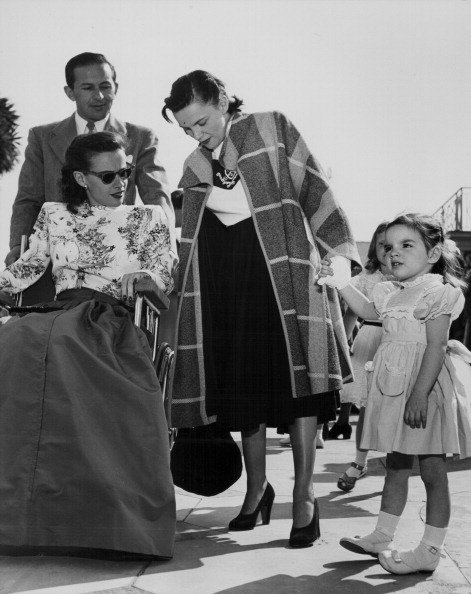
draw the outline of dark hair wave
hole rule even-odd
[[[202,70],[196,70],[179,78],[172,84],[170,96],[163,100],[165,104],[161,112],[165,120],[171,123],[167,110],[175,113],[186,107],[195,101],[217,105],[222,96],[228,97],[229,103],[228,113],[231,114],[238,112],[243,104],[243,101],[234,95],[229,99],[223,81],[206,71]]]
[[[440,246],[441,254],[437,262],[433,264],[431,271],[433,273],[442,275],[445,282],[449,283],[454,286],[464,289],[467,285],[464,279],[464,273],[461,254],[459,249],[454,242],[446,238],[441,222],[433,216],[416,213],[407,213],[398,216],[387,225],[387,229],[397,225],[403,225],[418,232],[420,235],[428,252],[436,246]]]
[[[122,136],[114,132],[106,131],[90,134],[80,135],[75,138],[69,146],[66,152],[65,158],[65,162],[61,170],[61,175],[60,186],[62,199],[70,212],[76,213],[79,206],[88,200],[86,190],[76,182],[74,175],[74,171],[86,171],[91,169],[91,161],[94,156],[101,153],[114,152],[121,149],[125,151],[126,145],[126,141]]]
[[[75,68],[97,64],[108,64],[112,72],[113,81],[116,83],[116,72],[114,67],[106,58],[103,54],[88,52],[84,52],[70,59],[65,66],[65,77],[67,86],[72,89],[75,81],[75,76],[74,72]]]

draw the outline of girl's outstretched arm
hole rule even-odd
[[[318,283],[336,287],[339,293],[353,312],[358,316],[364,319],[372,320],[380,318],[372,301],[368,300],[366,296],[350,284],[345,285],[342,278],[342,285],[337,287],[337,283],[330,278],[334,273],[330,258],[326,257],[321,262],[321,269],[318,276]]]
[[[426,330],[427,344],[417,378],[411,393],[406,404],[404,415],[404,422],[412,428],[425,428],[427,419],[428,397],[442,367],[446,351],[450,322],[450,316],[445,314],[425,322]]]
[[[339,289],[339,293],[343,299],[344,299],[348,306],[357,316],[367,320],[374,320],[380,318],[374,306],[374,303],[371,301],[356,288],[349,284],[343,288]]]

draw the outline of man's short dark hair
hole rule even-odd
[[[65,69],[65,75],[67,86],[72,89],[75,81],[74,69],[78,67],[87,66],[95,64],[108,64],[112,72],[113,81],[116,83],[116,72],[114,66],[108,61],[104,55],[90,52],[84,52],[70,59],[67,63]]]

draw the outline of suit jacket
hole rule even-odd
[[[77,135],[75,118],[74,114],[65,120],[32,128],[29,133],[24,162],[19,177],[19,188],[13,207],[10,234],[10,249],[20,244],[22,234],[30,235],[42,204],[46,201],[62,201],[60,189],[61,168],[64,164],[66,148]],[[165,170],[157,158],[158,140],[153,131],[147,128],[128,123],[122,123],[111,115],[105,128],[127,137],[128,145],[127,151],[128,159],[136,166],[129,180],[124,203],[134,204],[136,197],[136,187],[144,204],[161,204],[166,212],[173,213]]]

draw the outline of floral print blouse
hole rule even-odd
[[[88,288],[108,294],[119,299],[121,295],[121,279],[124,274],[141,271],[146,272],[168,294],[173,288],[172,273],[177,262],[176,254],[171,250],[170,231],[165,213],[160,206],[122,205],[118,207],[94,206],[85,203],[80,206],[76,214],[71,213],[63,203],[45,202],[42,207],[31,235],[29,248],[21,257],[0,274],[0,289],[10,293],[17,293],[27,288],[42,276],[50,261],[57,294],[67,289]]]

